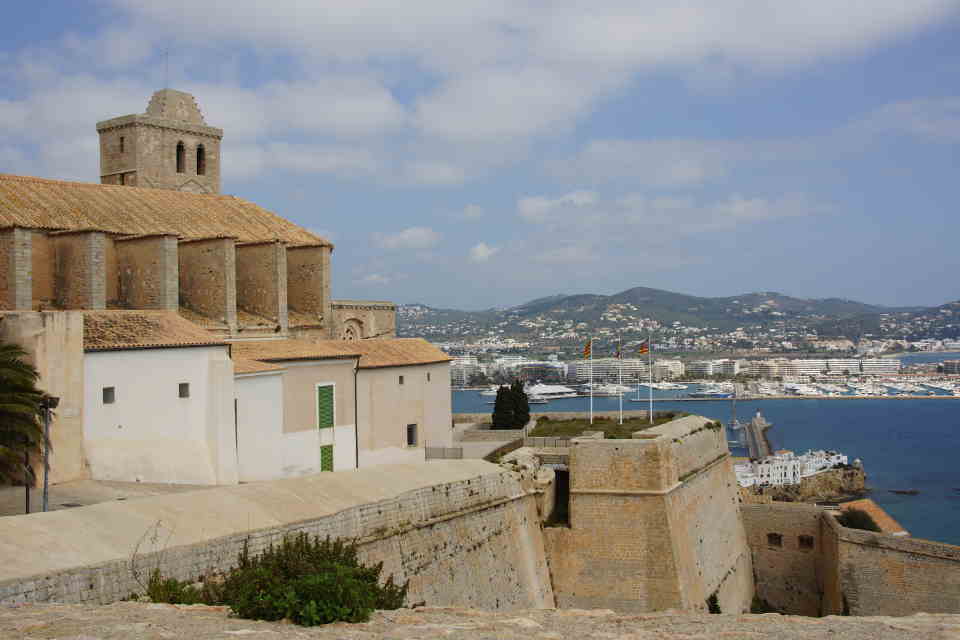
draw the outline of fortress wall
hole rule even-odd
[[[159,564],[164,575],[188,580],[232,565],[245,540],[256,553],[284,534],[303,531],[318,535],[359,539],[364,561],[383,561],[385,572],[410,581],[409,602],[497,609],[550,607],[554,605],[533,493],[524,491],[522,478],[487,462],[465,460],[327,473],[263,483],[255,483],[0,519],[0,603],[53,601],[110,603],[142,589],[131,571],[131,560],[143,575]]]
[[[688,476],[678,488],[667,495],[665,500],[680,583],[682,587],[682,601],[684,609],[704,609],[709,596],[716,594],[722,613],[737,613],[749,610],[754,590],[753,584],[750,553],[743,524],[740,518],[735,478],[729,456],[717,459],[717,447],[711,456],[714,460],[701,470],[687,471]]]
[[[677,608],[706,610],[706,599],[716,592],[723,611],[733,613],[749,609],[753,588],[749,552],[737,505],[737,496],[726,442],[705,426],[709,420],[694,417],[679,419],[650,432],[642,432],[633,440],[573,440],[570,447],[570,526],[544,529],[557,606],[643,611]],[[677,459],[677,455],[685,445],[694,449]],[[690,468],[704,460],[703,466]]]
[[[839,525],[832,516],[824,514],[822,523],[828,558],[835,558],[835,568],[827,577],[833,580],[825,585],[824,614],[837,614],[847,610],[852,615],[878,615],[905,616],[920,612],[935,613],[960,611],[960,547],[926,540],[893,536],[845,528]]]
[[[826,577],[824,571],[830,555],[824,555],[825,545],[821,532],[822,509],[814,505],[794,503],[742,504],[741,511],[752,556],[757,595],[776,609],[786,614],[816,616],[821,614],[821,594]],[[768,533],[781,536],[779,547],[768,539]],[[812,546],[801,545],[800,536],[807,536]]]

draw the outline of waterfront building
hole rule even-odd
[[[450,369],[451,385],[455,387],[463,387],[467,385],[472,377],[480,373],[481,369],[477,357],[472,355],[462,355],[452,358]]]
[[[714,375],[714,361],[710,360],[704,360],[700,361],[695,361],[687,363],[685,367],[686,374],[695,377],[708,377]]]
[[[677,360],[660,359],[654,362],[653,367],[653,374],[655,379],[660,380],[676,378],[683,376],[685,369],[683,361]]]
[[[942,364],[944,374],[956,375],[960,374],[960,360],[945,360]]]
[[[574,364],[574,379],[581,381],[590,380],[592,367],[594,381],[607,381],[614,382],[620,379],[621,373],[624,382],[642,381],[648,379],[649,375],[648,363],[645,359],[635,358],[622,359],[610,358],[601,358],[590,360],[584,360]]]
[[[865,359],[861,360],[861,372],[865,375],[886,375],[899,373],[901,366],[901,360],[894,358],[878,358],[874,359]]]
[[[787,450],[780,450],[773,455],[760,459],[734,465],[738,484],[743,487],[756,486],[779,486],[799,484],[803,478],[809,477],[840,464],[848,464],[848,457],[835,451],[810,451],[798,456]]]
[[[566,377],[566,365],[555,361],[543,361],[539,362],[528,362],[522,363],[515,368],[517,377],[523,380],[532,381],[563,382]]]

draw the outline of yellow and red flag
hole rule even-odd
[[[584,359],[590,358],[592,353],[592,338],[587,341],[584,347],[583,351],[583,355]]]
[[[649,353],[650,349],[650,345],[649,338],[640,343],[638,350],[638,354],[645,354]]]

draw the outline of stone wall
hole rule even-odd
[[[54,277],[55,263],[53,238],[47,233],[35,230],[32,234],[31,246],[32,254],[31,260],[32,268],[32,309],[50,308],[55,305],[55,294]]]
[[[82,417],[83,407],[83,316],[81,312],[33,312],[28,311],[0,313],[0,340],[20,345],[28,354],[27,360],[37,368],[46,393],[61,399],[50,428],[52,448],[50,483],[56,483],[88,478],[89,471],[85,463]],[[37,460],[34,464],[38,482],[42,482],[42,466]]]
[[[131,572],[131,559],[142,575],[158,564],[165,575],[188,580],[232,565],[246,540],[255,553],[284,534],[303,531],[317,535],[359,539],[363,561],[384,561],[384,572],[410,582],[409,601],[438,605],[463,605],[491,609],[537,608],[554,606],[534,495],[525,489],[520,475],[481,461],[456,461],[329,473],[284,480],[140,499],[133,503],[105,503],[89,507],[0,519],[0,540],[17,542],[0,546],[4,580],[0,584],[0,603],[53,601],[107,603],[142,590]]]
[[[32,305],[32,234],[28,229],[14,228],[0,230],[0,256],[4,256],[0,263],[0,309],[14,309],[29,310]]]
[[[52,234],[55,258],[54,281],[54,288],[57,307],[63,309],[102,309],[106,308],[105,257],[107,239],[105,233],[94,231],[79,231],[75,232],[59,232]]]
[[[383,301],[334,300],[331,304],[331,315],[332,321],[329,327],[331,339],[351,339],[375,337],[396,337],[396,308],[394,303]]]
[[[179,276],[179,298],[180,305],[227,325],[234,332],[237,324],[236,307],[236,258],[233,238],[212,238],[193,241],[181,241],[178,246]]]
[[[737,506],[737,495],[723,431],[710,428],[708,419],[691,416],[636,434],[634,440],[572,440],[569,455],[570,490],[569,527],[551,527],[544,530],[558,607],[607,608],[626,611],[647,611],[675,608],[705,610],[709,596],[716,594],[723,612],[747,611],[753,594],[749,553]]]
[[[326,319],[330,318],[330,246],[303,246],[301,247],[288,247],[286,251],[287,281],[287,292],[289,309],[305,315],[299,320],[303,323],[320,325]]]
[[[278,324],[282,330],[286,330],[288,321],[287,314],[287,273],[286,252],[283,243],[272,241],[236,245],[236,275],[237,307],[246,311],[265,318]]]
[[[752,556],[757,595],[779,611],[790,614],[814,616],[820,615],[824,580],[824,546],[821,531],[822,509],[814,505],[781,503],[761,505],[741,505],[741,511]]]
[[[960,612],[960,547],[926,540],[887,535],[846,528],[839,525],[832,516],[826,514],[821,518],[826,557],[836,562],[831,571],[825,571],[824,615],[847,612],[851,615],[907,615],[918,613]]]
[[[120,239],[116,241],[118,291],[121,305],[131,309],[148,309],[177,310],[179,302],[178,279],[178,251],[176,235],[155,235]]]

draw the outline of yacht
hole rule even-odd
[[[535,397],[541,398],[547,401],[554,399],[565,398],[574,398],[578,396],[577,392],[573,389],[562,385],[551,385],[540,383],[526,386],[524,391],[527,393],[529,402],[533,402],[530,398]]]
[[[498,385],[491,385],[488,389],[480,392],[480,396],[495,397],[498,391],[499,387]]]

